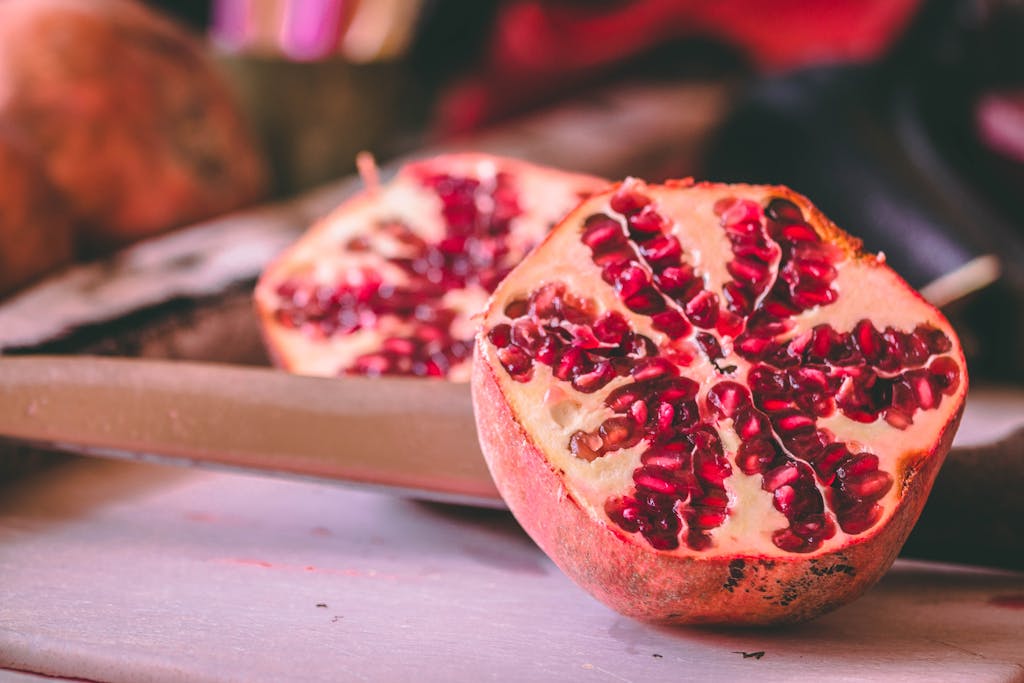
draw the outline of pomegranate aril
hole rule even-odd
[[[729,310],[741,315],[748,315],[752,312],[754,305],[754,297],[753,293],[738,284],[734,282],[728,282],[723,287],[723,295]]]
[[[593,393],[605,387],[617,375],[610,362],[602,361],[593,365],[592,369],[586,370],[581,369],[571,380],[572,386],[577,390],[583,393]]]
[[[630,404],[627,410],[629,415],[637,424],[642,425],[646,424],[649,414],[647,406],[645,402],[641,400],[637,400]]]
[[[624,299],[625,305],[632,311],[646,315],[653,315],[665,309],[665,303],[663,298],[657,291],[649,287],[639,291],[631,296]]]
[[[777,450],[768,439],[755,438],[750,440],[743,441],[737,451],[735,460],[738,468],[747,475],[751,475],[764,472],[769,465],[777,458]]]
[[[593,331],[598,340],[607,344],[621,344],[626,334],[630,329],[629,324],[623,316],[618,311],[608,311],[600,316],[595,322],[593,326]]]
[[[786,433],[792,433],[804,431],[813,430],[815,424],[813,419],[803,414],[796,411],[787,411],[773,417],[773,421],[779,430]]]
[[[633,421],[624,417],[613,417],[605,420],[599,428],[599,433],[602,438],[606,450],[615,450],[632,447],[642,440],[642,434]]]
[[[605,512],[612,521],[625,531],[629,533],[635,533],[640,530],[641,508],[638,502],[632,498],[625,497],[621,498],[611,499],[605,503]]]
[[[694,455],[694,471],[697,476],[707,484],[713,484],[719,486],[723,484],[725,479],[731,475],[731,467],[724,458],[717,457],[712,453],[705,451],[697,450]],[[723,508],[727,504],[727,500],[723,504]]]
[[[781,486],[792,484],[799,479],[800,473],[795,463],[788,462],[764,474],[762,486],[766,491],[773,492]]]
[[[538,349],[543,342],[544,338],[536,323],[526,318],[522,318],[515,321],[511,327],[511,340],[515,345],[532,354]]]
[[[919,325],[915,330],[914,335],[924,340],[925,343],[931,354],[935,355],[947,353],[952,349],[952,343],[948,336],[940,330],[929,325]]]
[[[767,217],[773,221],[790,223],[799,222],[803,222],[804,218],[802,212],[798,206],[791,201],[786,199],[777,197],[770,200],[765,208],[764,212]]]
[[[892,487],[893,479],[887,472],[876,471],[850,477],[843,480],[840,488],[843,492],[861,499],[876,499],[882,497]]]
[[[712,292],[704,290],[686,303],[685,310],[687,316],[694,325],[706,329],[713,328],[718,318],[719,310],[718,297]]]
[[[605,252],[625,244],[627,240],[621,223],[612,217],[602,214],[596,214],[589,217],[584,224],[584,231],[581,237],[583,243],[596,253]]]
[[[646,465],[634,471],[633,478],[635,484],[638,489],[641,488],[664,495],[673,495],[677,493],[677,486],[672,480],[672,472],[652,465]]]
[[[640,249],[641,254],[656,271],[668,266],[678,265],[682,252],[681,245],[675,237],[670,235],[662,235],[649,240],[641,244]]]
[[[727,512],[723,509],[699,505],[695,505],[690,513],[687,514],[687,518],[690,528],[695,529],[710,530],[722,525],[727,517]]]
[[[835,478],[837,469],[849,458],[852,457],[848,449],[844,444],[838,443],[834,443],[827,446],[813,457],[813,461],[812,465],[819,480],[825,485],[831,485]]]
[[[669,226],[665,218],[649,205],[638,212],[628,216],[627,221],[631,236],[638,241],[642,241],[667,230]]]
[[[717,338],[709,333],[701,332],[696,337],[698,344],[704,352],[708,359],[713,361],[724,357],[723,351]]]
[[[770,275],[767,265],[759,260],[751,258],[737,258],[727,263],[727,270],[734,279],[745,284],[750,287],[760,288],[768,279]]]
[[[693,267],[686,265],[665,267],[654,274],[653,283],[666,295],[682,303],[687,302],[700,291],[701,283],[694,275]]]
[[[781,233],[781,238],[791,242],[816,242],[821,240],[814,230],[805,224],[789,224],[782,228]]]
[[[768,420],[760,412],[744,406],[734,417],[734,428],[741,439],[750,439],[759,436],[765,436],[769,434],[770,430],[770,426]]]
[[[947,356],[943,356],[933,360],[928,366],[928,370],[936,380],[939,387],[943,394],[950,395],[955,392],[959,384],[960,369],[956,362],[951,358]]]
[[[636,213],[651,203],[650,198],[638,192],[633,191],[624,188],[615,193],[610,200],[610,207],[618,213],[626,215]]]
[[[570,438],[569,449],[573,456],[588,461],[592,461],[604,455],[604,445],[600,436],[581,431],[576,431]]]
[[[750,396],[745,386],[736,382],[725,381],[717,383],[709,390],[706,398],[707,404],[712,413],[719,417],[733,417],[739,409],[750,405]]]
[[[532,369],[532,360],[528,354],[522,349],[516,346],[508,346],[503,348],[498,349],[497,354],[499,360],[504,368],[511,376],[519,381],[528,381],[527,373]]]
[[[837,474],[841,479],[857,476],[876,471],[878,470],[879,460],[877,456],[871,453],[863,452],[853,457],[837,470]]]
[[[677,377],[679,374],[679,369],[673,363],[662,357],[652,357],[641,361],[636,364],[631,373],[632,377],[638,382],[667,377]]]
[[[877,503],[858,505],[850,509],[839,511],[837,515],[840,526],[845,533],[852,535],[861,534],[875,526],[881,518],[884,511]]]
[[[722,225],[727,227],[745,223],[759,223],[762,216],[761,207],[755,202],[745,199],[730,197],[717,201],[712,210],[720,216]]]
[[[834,302],[838,295],[836,291],[827,286],[807,285],[801,285],[794,288],[791,297],[792,302],[801,309],[805,310],[820,306],[825,306]]]
[[[690,323],[686,321],[680,313],[675,310],[669,309],[651,316],[653,328],[664,333],[671,339],[677,339],[687,335],[692,329]]]

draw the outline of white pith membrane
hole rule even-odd
[[[813,477],[835,534],[798,553],[780,549],[772,536],[791,524],[775,506],[772,492],[763,489],[764,473],[745,474],[736,464],[736,452],[741,440],[729,418],[717,419],[705,401],[710,388],[726,379],[746,385],[748,371],[754,364],[732,351],[732,337],[713,331],[726,355],[713,364],[694,340],[699,328],[674,341],[652,327],[651,317],[629,310],[612,285],[605,282],[591,250],[582,240],[587,218],[601,213],[625,223],[625,217],[610,208],[611,192],[593,197],[571,214],[496,290],[482,326],[481,347],[515,415],[560,477],[566,493],[588,510],[594,519],[649,550],[653,548],[640,532],[626,531],[605,513],[608,501],[636,494],[634,474],[643,464],[640,457],[653,445],[647,436],[631,447],[608,451],[590,460],[572,454],[569,442],[577,432],[595,433],[608,418],[623,416],[604,404],[612,391],[635,382],[631,376],[618,376],[593,393],[583,393],[552,374],[552,367],[534,359],[528,379],[512,377],[499,359],[498,349],[488,335],[498,325],[514,322],[505,310],[511,302],[514,309],[547,284],[563,283],[570,296],[589,303],[594,320],[610,310],[622,314],[633,331],[651,338],[664,356],[668,344],[694,358],[688,366],[679,366],[680,374],[699,383],[696,399],[701,422],[710,423],[718,434],[732,472],[723,480],[728,502],[724,523],[704,531],[711,538],[708,547],[693,550],[686,543],[688,528],[683,519],[687,501],[676,502],[674,512],[680,519],[679,546],[658,551],[685,556],[810,556],[827,553],[872,535],[890,519],[900,497],[904,474],[917,458],[930,451],[962,401],[967,384],[956,337],[945,319],[873,255],[852,255],[858,245],[839,232],[834,290],[838,296],[832,304],[815,306],[792,317],[793,329],[778,336],[776,341],[787,342],[825,322],[841,333],[851,332],[859,320],[868,319],[879,332],[890,326],[907,334],[922,324],[941,330],[952,343],[950,351],[930,356],[920,367],[926,367],[939,354],[956,362],[960,383],[932,409],[917,409],[905,429],[894,427],[884,419],[884,411],[871,423],[853,421],[836,408],[832,415],[815,419],[815,428],[833,433],[832,443],[844,443],[852,454],[869,453],[878,456],[878,471],[890,474],[893,483],[877,502],[883,514],[870,528],[851,535],[843,532],[829,503],[829,486]],[[682,263],[692,265],[707,289],[718,294],[723,311],[722,285],[733,280],[725,265],[736,257],[714,205],[727,198],[749,199],[764,208],[772,198],[782,197],[798,204],[806,221],[817,221],[805,200],[776,188],[738,185],[648,186],[631,178],[622,190],[639,192],[652,200],[651,206],[671,223],[669,230],[682,244]],[[837,236],[833,228],[812,225],[829,242]],[[773,427],[775,442],[781,444],[778,428]]]
[[[400,288],[410,282],[409,272],[389,259],[417,257],[417,249],[392,229],[398,224],[433,246],[446,236],[447,227],[439,192],[428,179],[441,176],[479,181],[479,190],[473,195],[483,229],[494,208],[493,194],[502,176],[501,187],[511,191],[519,210],[510,222],[507,237],[500,240],[508,249],[498,265],[507,269],[517,264],[554,224],[586,196],[608,184],[591,176],[567,173],[515,160],[478,154],[452,154],[406,165],[389,184],[369,188],[312,227],[303,237],[265,271],[255,292],[267,342],[278,364],[298,374],[332,376],[352,371],[355,359],[378,353],[385,339],[408,339],[424,331],[424,323],[414,315],[376,314],[366,306],[350,307],[345,313],[347,324],[326,333],[320,324],[286,324],[279,313],[289,299],[280,292],[283,283],[298,283],[302,291],[330,290],[346,284],[356,289],[379,278],[392,287]],[[490,291],[471,279],[466,287],[455,287],[425,301],[429,309],[449,309],[454,315],[450,324],[442,325],[452,339],[465,343],[466,353],[454,362],[436,355],[448,380],[469,381],[471,342]],[[417,367],[407,368],[405,374],[430,374]]]

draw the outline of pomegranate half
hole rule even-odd
[[[959,423],[968,379],[959,341],[947,321],[875,255],[862,253],[859,242],[836,227],[804,198],[784,187],[675,182],[655,186],[631,179],[582,203],[500,284],[490,301],[475,348],[472,388],[481,445],[498,488],[522,526],[570,577],[612,608],[634,618],[676,623],[759,624],[805,620],[846,603],[871,586],[888,569],[916,520]]]
[[[388,185],[372,185],[319,222],[264,271],[256,290],[256,303],[267,346],[276,364],[295,373],[328,376],[343,374],[425,376],[468,382],[473,340],[488,295],[563,216],[586,196],[609,185],[605,180],[483,154],[449,154],[406,164]]]

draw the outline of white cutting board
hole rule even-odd
[[[810,624],[782,630],[736,631],[655,627],[618,616],[569,582],[504,513],[425,504],[321,484],[114,462],[83,460],[36,474],[0,490],[0,667],[97,681],[503,681],[822,680],[1018,681],[1024,679],[1024,575],[902,561],[864,599]]]

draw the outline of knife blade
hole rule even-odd
[[[249,470],[282,475],[336,480],[361,487],[381,488],[421,498],[490,507],[502,507],[478,446],[468,385],[414,378],[304,377],[269,369],[208,363],[79,356],[0,357],[0,435],[90,455]]]

